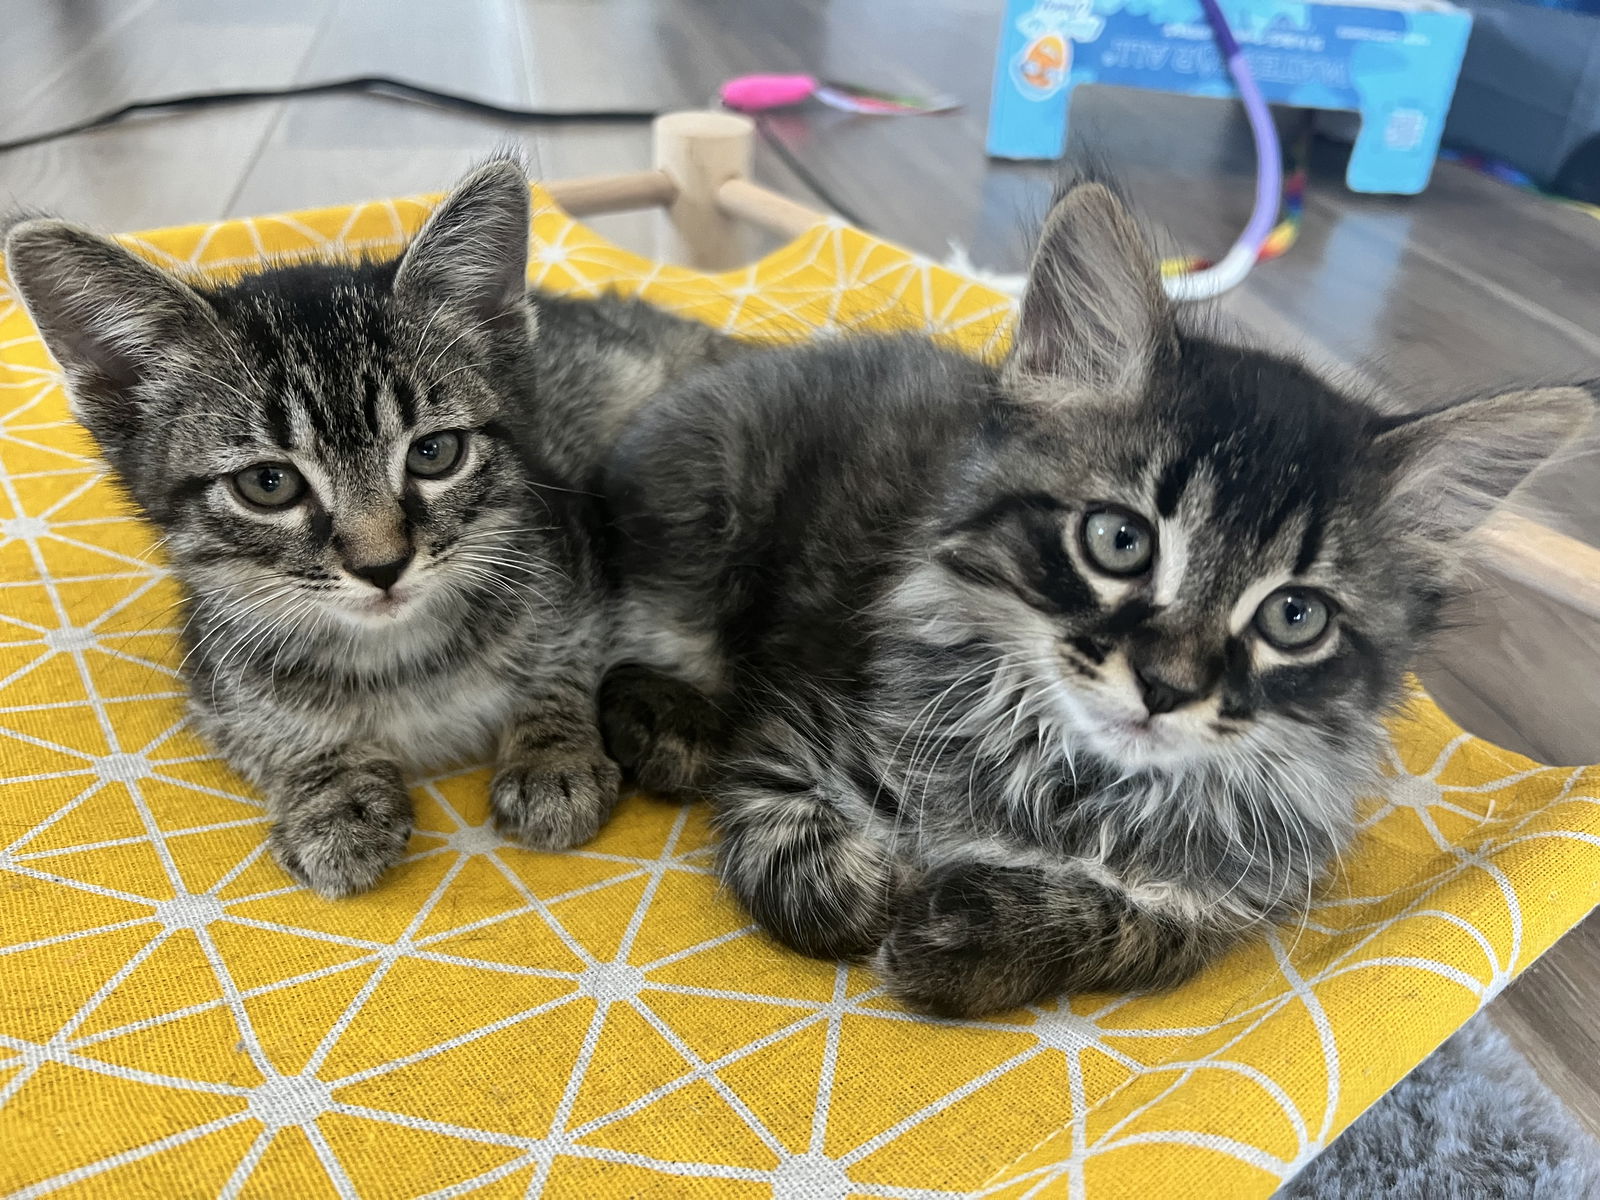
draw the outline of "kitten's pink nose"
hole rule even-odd
[[[409,552],[403,556],[385,563],[365,565],[346,564],[351,574],[386,592],[396,584],[414,556]]]

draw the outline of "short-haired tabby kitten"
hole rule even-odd
[[[166,552],[185,593],[185,665],[195,723],[229,762],[264,791],[273,823],[269,845],[289,873],[329,897],[365,890],[404,853],[413,819],[402,770],[499,748],[491,808],[504,830],[535,848],[563,848],[591,837],[615,803],[619,778],[597,730],[600,581],[593,542],[596,471],[617,424],[669,377],[724,352],[721,336],[632,300],[571,300],[526,291],[530,193],[518,164],[502,159],[477,168],[443,202],[399,259],[271,265],[225,282],[174,277],[99,236],[55,220],[25,221],[10,232],[5,252],[16,286],[65,376],[74,411],[95,437],[120,483],[165,535]]]
[[[1437,615],[1455,546],[1529,471],[1581,429],[1593,400],[1577,387],[1522,391],[1410,416],[1388,416],[1280,357],[1220,343],[1178,322],[1135,225],[1108,189],[1089,182],[1062,197],[1043,228],[1010,357],[998,371],[918,339],[839,341],[763,356],[668,390],[621,439],[606,478],[618,528],[619,626],[601,705],[613,754],[646,786],[711,791],[726,883],[765,929],[796,950],[829,957],[871,955],[895,996],[935,1014],[984,1014],[1066,991],[1157,987],[1179,983],[1253,928],[1304,911],[1319,874],[1350,837],[1356,796],[1373,782],[1382,718],[1401,699],[1403,671]]]

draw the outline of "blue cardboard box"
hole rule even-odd
[[[1419,193],[1428,183],[1471,27],[1470,14],[1440,0],[1372,0],[1362,3],[1293,3],[1288,0],[1219,0],[1265,98],[1272,103],[1308,108],[1357,111],[1362,121],[1347,170],[1347,183],[1356,192]],[[987,146],[993,157],[1049,160],[1064,152],[1072,91],[1084,84],[1112,84],[1202,96],[1229,97],[1237,95],[1198,0],[1008,0],[995,73]]]

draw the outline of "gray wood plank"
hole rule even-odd
[[[1593,1066],[1600,1061],[1600,1023],[1594,1016],[1596,995],[1600,995],[1600,916],[1595,914],[1561,940],[1490,1005],[1491,1018],[1513,1041],[1578,1120],[1594,1135],[1600,1138],[1600,1084]]]
[[[53,213],[111,233],[215,220],[223,216],[244,172],[275,120],[276,108],[268,106],[244,111],[206,111],[103,131],[0,156],[0,211],[16,206]]]
[[[331,96],[290,102],[246,173],[229,205],[229,216],[340,204],[382,197],[439,191],[474,161],[503,146],[536,156],[527,130],[475,117],[356,96]]]
[[[18,50],[11,45],[9,29],[18,14],[25,13],[24,29],[53,31],[53,36],[19,64],[40,74],[37,83],[18,92],[8,104],[0,92],[0,126],[16,135],[50,127],[137,99],[200,89],[282,85],[290,81],[314,43],[331,0],[277,0],[269,5],[240,0],[135,0],[126,6],[50,4],[47,0],[17,0],[16,11],[8,4],[7,73]]]
[[[354,74],[389,74],[444,90],[462,92],[488,101],[515,104],[526,102],[528,92],[524,60],[520,50],[520,14],[512,0],[480,0],[472,4],[393,3],[388,0],[334,0],[333,11],[316,45],[296,75],[300,83]]]
[[[38,99],[54,85],[73,75],[80,63],[117,46],[124,32],[149,14],[159,0],[88,0],[81,4],[55,4],[42,0],[22,0],[8,8],[5,46],[7,54],[6,71],[0,75],[0,119],[11,132],[21,134],[52,125],[49,112],[39,112]]]
[[[26,94],[25,112],[0,107],[0,130],[11,136],[71,121],[134,99],[200,89],[289,83],[314,44],[331,0],[284,0],[269,7],[238,0],[138,0],[125,8],[96,4],[66,6],[31,0],[11,14],[25,43],[37,44],[56,67]],[[0,205],[15,204],[55,212],[105,229],[124,230],[216,219],[223,214],[239,180],[277,116],[278,106],[268,104],[159,117],[0,155]]]

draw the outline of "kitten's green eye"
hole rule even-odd
[[[1096,567],[1110,575],[1129,576],[1140,574],[1148,568],[1154,556],[1155,538],[1153,528],[1141,517],[1121,508],[1105,507],[1090,511],[1083,520],[1082,541],[1085,554]]]
[[[234,491],[243,501],[258,508],[273,509],[287,508],[300,500],[307,490],[305,480],[294,467],[283,463],[264,463],[254,465],[234,474],[230,480]]]
[[[440,431],[417,439],[410,447],[407,455],[406,466],[409,473],[422,478],[438,478],[447,474],[457,466],[462,455],[463,440],[460,434],[452,431]]]
[[[1275,591],[1262,602],[1255,615],[1255,626],[1268,643],[1281,650],[1304,650],[1319,641],[1328,627],[1332,615],[1329,603],[1315,592],[1287,586]]]

